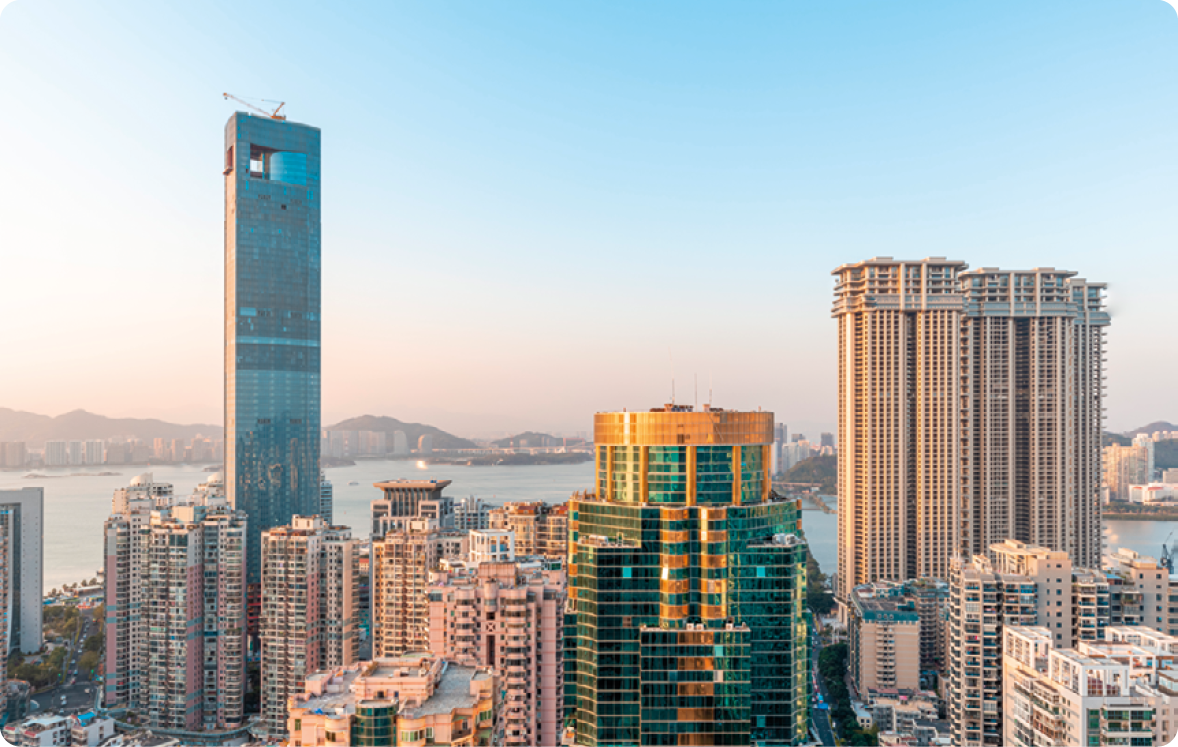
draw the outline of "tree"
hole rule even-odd
[[[94,651],[86,651],[79,657],[78,664],[78,672],[88,672],[97,669],[99,662],[99,655]]]
[[[817,616],[826,616],[831,612],[835,605],[832,595],[827,592],[825,585],[827,578],[822,572],[816,559],[808,549],[807,566],[807,594],[806,603],[810,610]]]
[[[104,635],[100,632],[90,636],[88,636],[83,646],[84,650],[88,652],[98,652],[102,650],[104,642]]]

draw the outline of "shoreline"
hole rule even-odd
[[[1121,512],[1102,512],[1102,520],[1117,521],[1178,521],[1178,510],[1172,511],[1153,513]]]

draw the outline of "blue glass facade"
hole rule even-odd
[[[228,120],[225,135],[226,233],[225,366],[226,484],[231,504],[249,515],[248,565],[251,584],[260,580],[260,540],[262,531],[289,523],[292,515],[317,514],[319,503],[321,232],[320,211],[320,132],[317,128],[238,112]]]

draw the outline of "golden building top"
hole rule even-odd
[[[760,445],[774,443],[774,417],[772,412],[742,412],[725,410],[704,405],[702,410],[696,412],[691,406],[667,405],[647,412],[608,412],[595,414],[595,444],[609,446],[738,445]]]

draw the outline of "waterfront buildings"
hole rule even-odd
[[[349,665],[358,658],[359,541],[353,540],[347,527],[327,526],[319,516],[294,516],[290,525],[267,530],[262,536],[261,675],[261,703],[263,728],[270,737],[282,737],[287,727],[286,710],[289,698],[302,691],[306,677],[321,669]]]
[[[1131,488],[1135,485],[1148,484],[1152,479],[1154,456],[1154,442],[1146,436],[1139,436],[1129,445],[1111,444],[1103,449],[1103,466],[1104,484],[1110,500],[1131,501]]]
[[[433,453],[433,437],[429,434],[424,434],[418,437],[418,446],[417,451],[419,454],[428,455]]]
[[[330,525],[333,523],[333,484],[326,478],[325,474],[321,473],[320,484],[320,495],[318,515],[322,518],[325,524]]]
[[[569,602],[565,622],[565,710],[571,738],[578,745],[754,744],[791,745],[807,742],[808,653],[803,608],[807,548],[800,536],[797,502],[779,500],[771,490],[769,470],[774,431],[772,414],[670,405],[647,412],[598,413],[595,417],[596,490],[569,501]]]
[[[0,467],[21,467],[25,465],[28,459],[26,442],[0,442]]]
[[[31,487],[18,490],[0,490],[0,533],[3,537],[5,562],[0,565],[0,572],[7,594],[0,599],[1,615],[6,618],[7,638],[0,634],[0,642],[6,643],[5,653],[17,649],[26,654],[36,653],[43,644],[42,623],[43,571],[44,567],[43,548],[43,517],[44,489]]]
[[[1042,745],[1167,745],[1178,732],[1178,700],[1174,688],[1178,675],[1175,660],[1178,649],[1178,639],[1141,628],[1108,628],[1102,641],[1080,641],[1074,649],[1057,646],[1052,631],[1042,627],[1005,628],[1002,660],[1004,724],[1001,743],[1008,747],[1036,747]]]
[[[429,592],[429,650],[434,654],[466,665],[493,667],[500,673],[499,687],[503,702],[495,722],[498,745],[558,745],[561,740],[564,683],[563,652],[563,618],[567,586],[563,570],[548,570],[543,562],[478,562],[472,557],[471,563],[437,573]]]
[[[225,206],[225,374],[226,482],[231,504],[249,515],[249,576],[251,585],[261,580],[261,532],[288,523],[293,515],[313,516],[319,507],[321,265],[320,180],[320,131],[312,126],[236,112],[226,124],[224,148]]]
[[[839,597],[845,600],[854,586],[879,579],[946,578],[953,555],[973,556],[1006,537],[1065,551],[1080,565],[1100,564],[1100,455],[1104,328],[1109,322],[1101,284],[1085,282],[1072,272],[1045,268],[1014,272],[989,268],[967,271],[965,263],[938,258],[904,262],[885,257],[837,267],[834,312],[839,331],[839,568]]]
[[[510,502],[489,511],[489,524],[492,529],[510,530],[514,532],[516,551],[519,556],[541,555],[552,558],[563,558],[568,554],[568,504],[552,505],[541,501],[531,502]]]
[[[328,670],[308,676],[304,691],[290,698],[287,728],[290,747],[340,747],[354,745],[397,745],[401,747],[491,744],[491,731],[496,700],[496,679],[490,668],[469,666],[424,653],[413,653],[406,656],[374,660]]]

